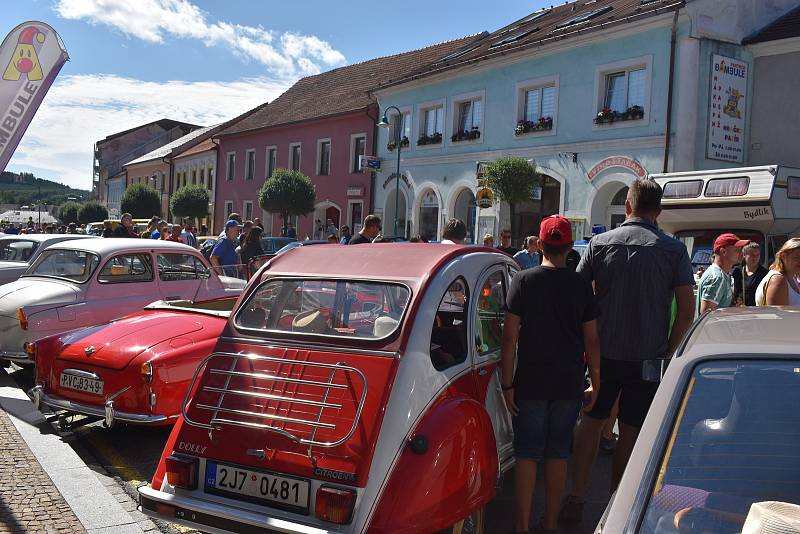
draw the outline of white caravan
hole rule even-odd
[[[741,238],[759,242],[762,250],[762,262],[767,266],[786,239],[800,235],[800,169],[775,165],[765,166],[657,174],[650,175],[664,190],[659,226],[685,243],[694,267],[710,264],[713,240],[721,233],[733,232]]]

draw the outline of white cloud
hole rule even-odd
[[[324,67],[338,66],[345,63],[345,57],[328,43],[316,37],[292,33],[277,34],[262,27],[246,26],[222,21],[210,22],[206,13],[187,0],[137,0],[133,1],[105,0],[56,0],[55,11],[64,18],[86,20],[92,24],[102,24],[112,27],[126,35],[154,43],[163,43],[166,35],[182,38],[200,40],[207,46],[226,46],[237,55],[263,63],[274,75],[287,78],[320,73]]]
[[[84,189],[91,189],[93,143],[108,135],[163,118],[168,118],[200,125],[212,125],[234,117],[266,101],[271,101],[288,88],[290,83],[259,78],[228,82],[188,82],[182,81],[150,82],[110,75],[73,75],[59,78],[51,88],[30,125],[7,168],[11,171],[31,170],[39,177],[60,180],[66,184]]]

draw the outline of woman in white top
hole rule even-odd
[[[774,263],[770,266],[770,270],[758,286],[756,293],[756,306],[786,306],[800,306],[800,238],[791,238],[783,245],[776,255]]]

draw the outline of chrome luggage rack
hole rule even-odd
[[[213,431],[221,431],[223,425],[251,428],[277,433],[299,444],[309,445],[309,458],[312,446],[327,447],[336,447],[346,442],[355,432],[366,398],[368,387],[367,378],[360,370],[341,362],[330,364],[249,354],[217,352],[208,356],[200,363],[195,371],[182,406],[182,414],[186,424],[208,430],[209,438],[213,439]],[[322,421],[324,410],[341,410],[342,405],[328,400],[331,390],[351,390],[353,386],[346,384],[355,375],[363,382],[363,388],[353,419],[352,425],[343,437],[334,441],[320,441],[315,438],[318,429],[334,430],[338,425]],[[207,374],[225,376],[224,385],[220,387],[199,384],[196,396],[201,392],[218,394],[215,404],[193,403],[195,409],[213,412],[208,423],[192,420],[188,414],[189,405],[194,402],[194,397],[190,397],[201,374],[211,359],[228,358],[232,361],[229,368],[208,368]],[[279,407],[269,412],[259,412],[232,408],[223,406],[226,397],[247,397],[257,402],[265,400],[267,404],[257,407],[266,409],[269,403],[285,404],[286,415],[279,415]],[[242,360],[253,362],[266,362],[279,364],[276,373],[255,370],[247,371],[236,370]],[[320,400],[296,398],[286,391],[291,387],[308,386],[320,389]],[[307,419],[291,416],[290,410],[294,404],[316,409],[315,417]],[[275,425],[287,423],[309,427],[309,438],[302,437]],[[327,381],[313,380],[301,378],[307,369],[328,369]],[[252,383],[250,390],[230,387],[233,378],[251,379]],[[289,364],[288,376],[281,376],[280,368]],[[248,421],[241,418],[250,418],[268,421],[272,424]],[[335,383],[336,374],[344,374],[344,380]],[[298,365],[300,378],[292,377],[298,370]],[[275,393],[277,384],[281,386],[279,393]]]

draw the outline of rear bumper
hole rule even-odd
[[[52,408],[78,414],[97,417],[104,419],[107,426],[111,427],[116,422],[145,425],[152,424],[163,424],[169,419],[178,417],[170,417],[163,415],[155,415],[124,412],[114,409],[113,401],[107,401],[103,407],[80,403],[45,393],[41,385],[31,388],[28,394],[32,399],[37,410],[41,404]]]
[[[206,501],[159,491],[154,489],[148,485],[138,488],[139,502],[138,510],[151,517],[176,523],[214,534],[265,534],[338,534],[339,531],[332,531],[281,519],[270,517],[247,510],[225,506]]]

